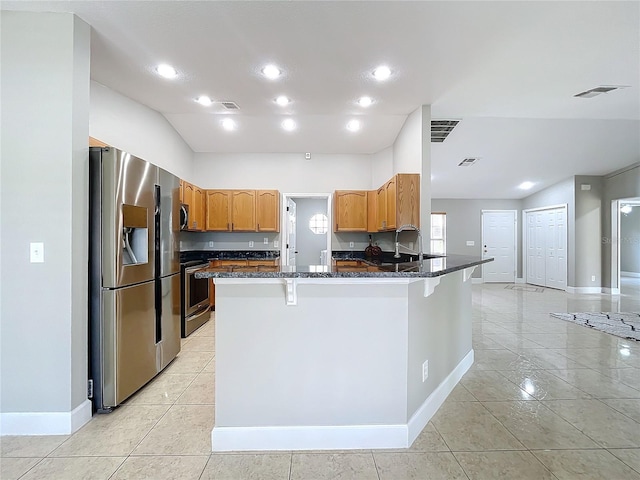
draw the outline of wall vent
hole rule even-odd
[[[239,107],[235,102],[231,101],[224,101],[220,102],[220,104],[229,110],[239,110]]]
[[[586,91],[574,95],[574,97],[585,98],[592,98],[601,94],[610,92],[622,88],[626,88],[626,86],[617,86],[612,85],[608,86],[602,86],[596,87]]]
[[[431,120],[431,142],[442,143],[456,126],[459,122],[459,120]]]
[[[471,158],[466,158],[461,162],[457,165],[462,167],[471,166],[476,163],[477,160],[479,160],[479,157],[469,157]]]

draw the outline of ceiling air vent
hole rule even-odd
[[[231,101],[224,101],[220,102],[220,104],[229,110],[239,110],[239,107],[235,102]]]
[[[474,157],[472,158],[466,158],[461,162],[457,165],[462,167],[471,166],[478,160],[479,160],[479,157]]]
[[[431,120],[431,142],[442,143],[456,126],[459,122],[459,120]]]
[[[574,97],[585,98],[592,98],[601,94],[605,93],[622,88],[625,88],[625,86],[598,86],[600,87],[593,88],[589,90],[574,95]]]

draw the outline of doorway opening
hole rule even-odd
[[[332,219],[331,194],[301,194],[289,193],[283,195],[283,207],[282,211],[283,239],[281,247],[281,254],[282,264],[290,266],[303,265],[327,265],[331,257]]]
[[[612,204],[612,218],[611,267],[611,285],[610,294],[625,294],[625,288],[631,293],[639,292],[640,286],[640,197],[614,200]]]

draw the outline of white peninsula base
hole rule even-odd
[[[471,339],[471,267],[432,278],[216,278],[216,388],[215,425],[212,432],[212,451],[249,450],[347,449],[402,448],[409,447],[473,362]],[[423,366],[428,360],[428,377],[423,379]]]

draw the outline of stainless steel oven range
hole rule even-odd
[[[200,261],[189,261],[181,264],[182,289],[181,328],[181,336],[185,338],[209,320],[210,313],[209,294],[209,279],[199,279],[195,277],[195,272],[201,269],[208,267],[208,263]]]

